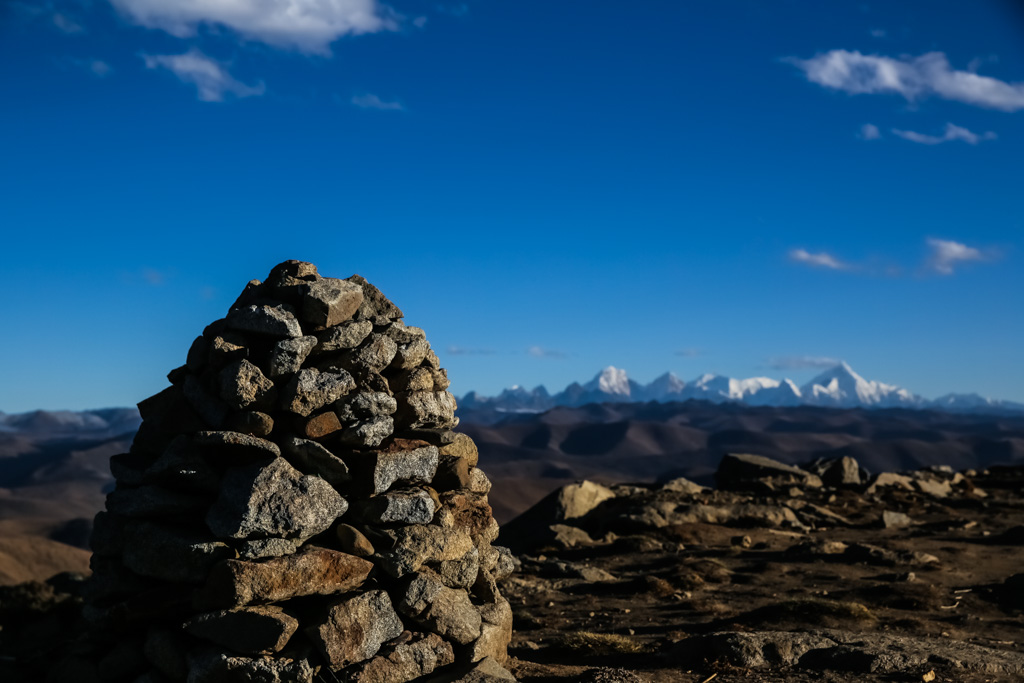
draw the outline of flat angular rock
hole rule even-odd
[[[263,374],[259,367],[244,358],[231,363],[221,370],[219,374],[220,382],[220,398],[229,406],[237,410],[243,410],[255,405],[261,405],[274,388],[273,382]]]
[[[559,489],[555,497],[554,519],[558,521],[580,518],[586,515],[601,503],[615,497],[614,491],[602,485],[585,480],[579,483],[567,485]]]
[[[281,453],[279,446],[268,440],[239,432],[227,431],[201,431],[194,434],[193,443],[197,446],[215,453],[230,453],[249,458],[270,458],[279,457]]]
[[[268,374],[270,378],[275,379],[298,372],[306,358],[317,344],[317,338],[313,336],[304,336],[295,338],[285,339],[277,342],[271,352],[268,365]]]
[[[201,593],[201,603],[208,606],[227,607],[278,602],[305,595],[330,595],[352,590],[363,584],[373,567],[370,561],[341,552],[316,546],[306,546],[299,553],[256,562],[230,559],[213,568]]]
[[[907,514],[895,511],[883,510],[881,521],[884,528],[901,528],[913,525],[913,521]]]
[[[207,391],[197,377],[188,374],[182,385],[185,398],[190,406],[206,425],[212,427],[219,427],[223,422],[230,408],[222,401]]]
[[[689,495],[695,495],[709,491],[708,488],[695,483],[683,477],[679,477],[671,480],[662,485],[662,490]]]
[[[456,426],[458,422],[454,415],[457,406],[454,396],[445,390],[444,392],[415,392],[396,396],[398,403],[397,419],[404,425],[413,428],[429,427],[436,428],[450,428]]]
[[[384,524],[427,524],[432,520],[435,510],[434,501],[427,492],[420,490],[412,491],[394,491],[382,494],[360,502],[359,506],[354,508],[350,516],[357,521],[375,525]]]
[[[297,549],[297,541],[293,540],[277,538],[268,538],[243,541],[238,544],[238,553],[240,558],[250,560],[271,557],[278,557],[295,553]]]
[[[347,428],[339,435],[339,439],[347,445],[358,448],[376,448],[386,439],[392,435],[394,427],[394,420],[389,416],[376,417]]]
[[[327,353],[342,351],[346,351],[357,348],[369,336],[373,329],[373,324],[369,319],[344,323],[316,334],[317,343],[312,354],[317,356]]]
[[[286,657],[243,657],[211,648],[197,650],[189,654],[188,660],[189,666],[188,683],[313,683],[315,670],[308,660],[303,658],[297,659]]]
[[[440,456],[436,474],[430,483],[439,491],[445,491],[457,489],[467,489],[474,483],[470,472],[474,469],[466,459],[444,456]]]
[[[856,486],[862,484],[861,468],[857,460],[849,456],[844,456],[837,458],[817,460],[805,468],[820,477],[824,485],[833,487],[846,486]]]
[[[451,680],[450,683],[516,683],[516,678],[507,670],[503,667],[494,659],[490,657],[486,657],[474,663],[472,667],[463,675]]]
[[[353,466],[358,466],[360,476],[369,493],[378,494],[386,492],[397,482],[404,482],[429,484],[435,476],[438,465],[438,449],[424,442],[396,439],[385,448],[373,451],[353,459]]]
[[[318,475],[334,487],[341,486],[350,481],[352,477],[347,466],[344,461],[336,456],[320,443],[310,440],[293,437],[284,441],[282,445],[285,456],[295,467],[304,473]]]
[[[398,345],[387,335],[372,333],[361,346],[350,354],[347,361],[353,368],[380,372],[389,366],[397,353]]]
[[[304,291],[302,311],[302,320],[317,329],[335,326],[350,319],[363,303],[363,290],[359,284],[332,278],[322,278],[308,284]]]
[[[467,530],[473,536],[481,535],[487,531],[493,518],[491,508],[485,496],[461,490],[447,491],[440,495],[441,506],[451,514],[451,526]]]
[[[382,292],[360,275],[353,275],[345,280],[361,286],[364,296],[364,300],[358,311],[358,318],[372,320],[374,324],[385,325],[393,321],[404,317],[402,311],[394,304],[384,296]]]
[[[294,314],[284,306],[251,305],[231,311],[225,319],[225,323],[228,329],[275,338],[294,338],[303,336],[301,327]]]
[[[425,573],[415,573],[404,582],[396,607],[400,613],[425,626],[428,630],[456,643],[465,645],[470,643],[480,637],[482,620],[479,612],[473,605],[466,591],[447,587],[437,576]]]
[[[414,525],[387,530],[385,534],[392,539],[394,544],[392,548],[378,553],[377,562],[382,569],[395,578],[399,578],[420,569],[424,563],[460,559],[474,546],[471,535],[464,529],[447,529],[431,525]]]
[[[399,636],[404,629],[401,621],[393,608],[387,593],[381,590],[374,590],[352,597],[337,600],[330,605],[324,619],[319,624],[305,628],[305,633],[321,652],[331,669],[336,671],[348,665],[366,660],[375,655],[383,643]]]
[[[395,355],[390,365],[391,369],[408,370],[419,367],[426,358],[431,349],[430,344],[424,339],[417,339],[407,343],[399,344]]]
[[[419,340],[424,340],[426,337],[424,330],[418,327],[412,326],[407,326],[399,320],[397,320],[388,325],[386,330],[386,334],[393,339],[396,343],[400,345],[412,343]]]
[[[459,432],[455,432],[450,443],[441,446],[439,454],[451,457],[465,460],[471,468],[478,465],[479,456],[478,449],[474,441],[466,434]]]
[[[276,653],[283,649],[298,627],[298,621],[278,607],[261,606],[259,607],[248,607],[204,613],[196,616],[186,622],[184,628],[191,635],[220,645],[238,653],[252,655]]]
[[[219,496],[206,517],[208,527],[217,537],[245,539],[270,537],[308,538],[324,531],[347,510],[348,504],[332,487],[319,477],[302,474],[282,458],[276,458],[266,466],[254,465],[229,469],[225,474]]]
[[[476,581],[480,566],[480,552],[475,546],[464,556],[457,560],[449,560],[438,563],[437,573],[442,583],[450,588],[470,589]]]
[[[343,422],[354,422],[381,416],[391,416],[397,409],[397,402],[391,395],[383,392],[360,392],[348,395],[335,405],[335,411]]]
[[[205,579],[211,567],[223,560],[235,557],[235,551],[222,542],[175,528],[147,522],[133,522],[125,526],[122,559],[126,568],[140,575],[174,582],[199,583]],[[174,562],[167,560],[173,557]]]
[[[817,488],[822,487],[822,481],[817,475],[763,456],[747,454],[730,454],[724,456],[715,475],[716,483],[720,489],[737,489],[764,482],[787,485],[799,485]]]
[[[314,368],[300,370],[287,385],[282,393],[282,407],[286,410],[304,417],[336,401],[356,387],[355,382],[350,374],[342,370],[335,372],[322,372]]]
[[[436,634],[412,634],[405,632],[399,639],[382,647],[376,656],[360,666],[349,676],[352,683],[403,683],[418,679],[431,673],[437,669],[452,664],[455,659],[451,644],[445,641]]]

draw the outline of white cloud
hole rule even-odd
[[[962,127],[947,122],[943,135],[939,136],[928,135],[912,131],[893,129],[892,133],[904,139],[921,144],[934,145],[950,141],[961,140],[975,146],[981,140],[992,140],[997,138],[996,134],[990,131],[980,135]]]
[[[365,94],[352,97],[350,101],[354,105],[360,108],[371,109],[399,111],[405,108],[398,102],[391,102],[385,101],[375,94]]]
[[[808,265],[836,270],[846,270],[850,269],[850,265],[843,262],[829,254],[824,252],[812,253],[800,248],[790,250],[789,255],[790,259],[796,262],[803,263]]]
[[[881,134],[877,126],[867,123],[861,126],[859,133],[860,138],[867,141],[881,139]]]
[[[492,349],[486,348],[470,348],[451,345],[446,348],[446,353],[449,355],[463,356],[484,355],[492,355],[496,352]]]
[[[65,14],[57,12],[52,15],[52,22],[59,30],[65,33],[70,34],[82,33],[85,29],[77,21]]]
[[[528,355],[536,358],[559,359],[564,359],[568,357],[568,354],[562,351],[548,349],[538,346],[531,346],[527,351]]]
[[[116,8],[134,22],[149,28],[160,29],[178,37],[188,37],[196,34],[200,26],[221,26],[233,30],[245,38],[281,48],[296,49],[303,52],[330,55],[329,44],[343,36],[364,34],[398,29],[398,19],[389,9],[375,0],[109,0]]]
[[[969,70],[954,70],[943,52],[930,52],[917,57],[902,56],[897,58],[875,55],[866,55],[857,51],[833,50],[806,60],[796,59],[788,60],[804,72],[808,80],[819,85],[853,94],[868,94],[891,93],[898,94],[910,101],[932,96],[982,107],[1011,111],[1024,110],[1024,83],[1010,83],[994,78],[980,75]]]
[[[675,355],[682,357],[691,358],[697,357],[705,355],[704,349],[689,347],[689,348],[685,348],[675,351]]]
[[[179,55],[143,55],[147,68],[153,69],[162,68],[168,69],[182,81],[196,86],[199,99],[203,101],[222,101],[227,93],[241,98],[265,93],[265,85],[261,82],[255,86],[250,86],[235,80],[223,66],[206,56],[195,48],[186,53]]]
[[[935,272],[944,275],[952,275],[955,268],[961,263],[983,261],[987,260],[987,256],[980,250],[955,241],[928,238],[927,243],[931,252],[928,259],[928,267]]]
[[[92,60],[88,65],[89,70],[98,77],[102,78],[108,75],[112,71],[112,67],[107,63],[101,60]]]
[[[768,367],[778,370],[809,369],[828,369],[839,365],[842,361],[838,358],[801,355],[802,356],[786,356],[770,358],[767,363]]]

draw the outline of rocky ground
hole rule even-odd
[[[586,482],[561,489],[503,528],[501,540],[515,549],[520,565],[501,587],[513,605],[515,627],[508,666],[520,681],[562,681],[583,683],[781,681],[1007,681],[1024,679],[1024,569],[1024,467],[957,473],[939,468],[867,478],[851,459],[831,461],[802,470],[755,457],[727,457],[719,470],[716,490],[680,480],[658,485],[606,487]],[[47,680],[46,670],[75,647],[80,621],[80,576],[59,575],[48,582],[0,588],[0,681]],[[73,681],[73,671],[50,678]]]
[[[516,617],[510,669],[523,681],[878,681],[1004,681],[1024,679],[1024,574],[1020,574],[1024,557],[1024,467],[958,474],[940,469],[901,475],[883,474],[872,483],[841,483],[862,479],[855,465],[835,463],[820,477],[753,460],[734,468],[723,462],[717,490],[703,489],[681,479],[665,486],[569,486],[506,527],[503,540],[517,549],[522,566],[505,584]]]

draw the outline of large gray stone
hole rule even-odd
[[[436,575],[425,573],[415,573],[405,581],[400,589],[399,597],[396,607],[400,613],[424,626],[430,631],[461,645],[469,644],[480,637],[482,620],[480,613],[473,605],[466,591],[447,587]]]
[[[429,484],[435,476],[438,465],[438,449],[424,442],[396,439],[384,449],[376,450],[361,456],[353,461],[354,466],[358,464],[361,483],[372,495],[387,492],[396,482],[405,482]]]
[[[308,538],[324,531],[347,510],[348,504],[329,484],[319,477],[302,474],[282,458],[276,458],[266,466],[254,465],[230,469],[225,473],[220,494],[206,517],[208,527],[219,537],[244,539],[269,537]]]
[[[857,460],[849,456],[843,456],[838,458],[820,459],[805,467],[809,471],[819,476],[824,485],[833,487],[844,486],[854,486],[862,484],[861,468]]]
[[[373,324],[369,319],[344,323],[316,334],[318,342],[313,351],[313,355],[318,356],[326,353],[351,350],[359,346],[369,336],[373,329]]]
[[[127,568],[139,575],[180,583],[198,583],[204,580],[212,567],[223,560],[235,557],[235,551],[222,542],[179,529],[147,522],[132,522],[125,525],[122,561]]]
[[[250,560],[272,557],[278,557],[295,553],[297,549],[297,539],[266,538],[242,541],[237,543],[239,557]]]
[[[216,455],[235,455],[243,458],[254,459],[271,458],[281,456],[280,446],[271,441],[248,434],[230,431],[200,431],[193,435],[193,443],[205,452],[211,454],[211,459],[216,459]]]
[[[350,681],[354,683],[405,683],[427,675],[440,668],[454,663],[454,653],[451,645],[436,634],[414,634],[406,632],[400,638],[385,645],[374,658],[358,666],[351,673],[347,672]]]
[[[426,358],[431,349],[429,342],[424,339],[418,339],[399,345],[390,366],[392,369],[403,370],[409,370],[419,367]]]
[[[413,392],[396,396],[398,404],[397,418],[403,426],[415,429],[423,427],[434,428],[450,428],[456,426],[458,422],[454,415],[457,406],[454,396],[446,391],[441,392]]]
[[[381,590],[375,590],[351,597],[338,600],[330,604],[326,616],[317,624],[306,628],[305,633],[318,648],[332,670],[336,671],[348,665],[366,660],[375,655],[383,643],[399,636],[404,628],[392,605],[387,593]]]
[[[476,581],[480,567],[480,552],[475,546],[462,558],[455,560],[448,560],[438,563],[437,572],[441,581],[450,588],[470,589]]]
[[[231,311],[225,319],[226,326],[230,329],[265,336],[280,338],[293,338],[302,336],[302,330],[298,321],[293,313],[285,306],[251,305]]]
[[[306,658],[274,657],[266,656],[253,658],[240,656],[210,648],[200,648],[190,653],[188,658],[189,668],[187,683],[312,683],[316,671]]]
[[[377,562],[381,569],[397,579],[418,570],[426,563],[460,559],[474,546],[473,539],[467,530],[456,528],[444,528],[432,525],[412,525],[382,531],[393,542],[392,548],[378,553]]]
[[[402,311],[393,303],[377,288],[361,276],[357,274],[345,279],[348,281],[360,285],[364,295],[364,300],[357,313],[360,319],[372,320],[374,324],[385,325],[403,317]]]
[[[302,301],[302,319],[316,329],[334,326],[348,320],[356,313],[363,301],[363,291],[360,284],[332,278],[322,278],[307,284]]]
[[[243,410],[253,406],[262,406],[274,387],[274,383],[264,375],[260,368],[244,358],[233,362],[222,369],[219,374],[220,382],[220,398],[228,405],[237,410]]]
[[[394,420],[389,416],[379,416],[345,428],[338,437],[341,442],[347,445],[359,448],[376,448],[394,432]]]
[[[339,487],[350,481],[352,477],[347,466],[344,461],[333,454],[327,448],[315,441],[293,437],[284,441],[282,445],[286,457],[296,468],[305,473],[319,476],[334,487]]]
[[[721,489],[744,489],[756,485],[770,484],[775,485],[798,485],[817,488],[822,487],[822,481],[817,475],[793,466],[785,464],[764,456],[749,454],[737,454],[729,453],[722,458],[715,476],[717,486]]]
[[[394,340],[383,334],[372,333],[361,346],[350,354],[347,361],[353,368],[380,372],[389,366],[397,353],[398,347]]]
[[[241,654],[254,655],[275,653],[283,649],[298,627],[298,621],[279,607],[273,606],[256,606],[210,612],[197,615],[186,622],[184,628],[191,635],[218,644]]]
[[[298,372],[284,389],[282,397],[282,408],[305,417],[320,409],[336,401],[356,387],[356,383],[350,374],[343,370],[332,372],[322,372],[314,368],[307,368]]]
[[[365,392],[351,393],[339,401],[334,408],[340,419],[344,423],[361,421],[370,418],[393,415],[397,409],[397,401],[390,395],[383,392]]]
[[[314,335],[295,338],[285,339],[277,342],[271,352],[268,367],[268,374],[271,378],[275,379],[298,372],[306,358],[317,344],[317,339]]]
[[[207,608],[228,607],[276,602],[307,595],[330,595],[352,590],[363,584],[373,567],[372,562],[336,550],[306,545],[300,553],[257,562],[237,560],[226,561],[213,568],[197,600]]]
[[[426,336],[424,330],[418,327],[412,326],[407,326],[399,320],[393,322],[387,326],[386,334],[393,339],[396,343],[400,345],[412,343],[418,340],[424,340]]]
[[[425,490],[411,490],[409,491],[391,491],[360,502],[349,515],[356,521],[374,525],[387,524],[427,524],[434,518],[435,502]]]

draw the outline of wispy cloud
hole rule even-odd
[[[56,11],[51,18],[55,27],[66,34],[74,34],[83,33],[85,30],[81,24],[71,17],[65,14]]]
[[[766,363],[769,368],[777,370],[820,369],[826,369],[834,367],[842,363],[841,359],[827,357],[800,355],[795,356],[785,356],[769,358]]]
[[[688,358],[692,358],[702,356],[707,354],[703,349],[695,348],[689,348],[677,349],[674,353],[677,356]]]
[[[262,95],[265,91],[265,85],[261,82],[254,86],[250,86],[235,80],[221,64],[211,59],[195,48],[186,53],[179,55],[143,55],[147,68],[154,69],[163,68],[169,70],[183,82],[192,84],[197,88],[198,100],[212,102],[222,101],[229,94],[239,98]]]
[[[527,349],[527,354],[535,358],[556,359],[567,359],[569,354],[562,351],[551,349],[547,349],[540,346],[532,346]]]
[[[375,94],[364,94],[352,97],[350,101],[354,105],[360,108],[369,109],[399,111],[404,110],[403,104],[396,101],[385,101]]]
[[[158,270],[151,268],[144,268],[141,273],[143,280],[148,284],[154,286],[162,286],[166,281],[166,274]]]
[[[885,29],[877,28],[875,29],[871,29],[869,32],[870,35],[875,38],[883,38],[887,36],[887,33]]]
[[[496,352],[493,349],[485,348],[460,347],[460,346],[451,345],[446,348],[446,353],[449,355],[462,356],[487,355],[492,355]]]
[[[106,62],[96,59],[98,60],[91,60],[88,64],[88,69],[96,76],[102,78],[110,74],[113,68]]]
[[[998,136],[993,132],[989,131],[979,135],[967,129],[948,122],[941,136],[934,136],[906,130],[893,129],[892,133],[904,139],[917,143],[929,145],[934,145],[952,141],[960,140],[972,145],[984,140],[994,140]]]
[[[963,263],[987,261],[994,257],[994,253],[987,253],[977,248],[968,246],[958,242],[933,238],[928,238],[927,243],[929,254],[927,261],[928,269],[941,275],[952,275],[957,267]]]
[[[852,266],[825,252],[821,252],[813,253],[801,248],[796,248],[789,251],[789,257],[792,261],[815,267],[837,270],[850,270]]]
[[[858,135],[859,138],[866,141],[876,140],[881,138],[881,134],[878,127],[869,123],[861,125]]]
[[[943,52],[930,52],[917,57],[888,57],[838,49],[805,60],[794,58],[786,60],[802,70],[810,82],[829,88],[853,94],[898,94],[910,101],[932,96],[976,106],[1012,112],[1024,109],[1024,83],[1011,83],[965,70],[954,70]]]
[[[237,0],[111,0],[112,4],[127,18],[139,25],[164,31],[180,38],[195,36],[200,26],[228,28],[248,40],[261,42],[275,47],[298,50],[302,52],[329,55],[331,42],[347,35],[357,35],[399,29],[399,17],[390,9],[376,0],[265,0],[241,2]]]

